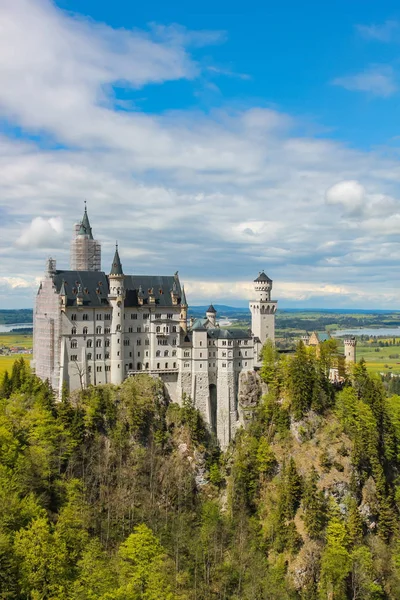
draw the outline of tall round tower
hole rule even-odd
[[[249,305],[252,317],[252,332],[254,336],[260,340],[261,345],[265,343],[268,338],[274,342],[275,336],[275,316],[277,305],[277,301],[271,300],[272,281],[264,272],[260,272],[258,276],[254,281],[254,290],[255,300],[250,301]]]
[[[125,298],[124,277],[117,244],[109,278],[109,302],[112,308],[111,337],[111,383],[118,385],[121,384],[125,377],[124,366],[124,302]]]
[[[71,270],[84,271],[101,271],[101,245],[93,236],[90,224],[85,200],[85,207],[82,221],[78,223],[74,226],[74,236],[71,245]]]
[[[344,339],[344,350],[346,363],[355,363],[356,361],[356,338],[353,336]]]

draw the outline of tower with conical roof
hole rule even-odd
[[[82,220],[74,226],[74,236],[71,245],[71,270],[82,271],[101,271],[101,246],[99,242],[93,238],[92,228],[91,228],[87,211],[86,202],[85,203],[84,214]]]
[[[110,351],[111,359],[111,383],[118,385],[122,383],[126,376],[124,365],[124,354],[125,350],[124,337],[124,332],[125,288],[124,281],[125,277],[123,271],[118,249],[118,244],[116,244],[115,252],[109,276],[109,293],[108,297],[109,303],[112,307],[111,336],[111,347]]]
[[[272,280],[262,271],[254,281],[254,288],[255,300],[251,300],[249,305],[251,313],[251,327],[256,349],[258,354],[267,340],[275,341],[275,317],[277,306],[277,301],[271,300]],[[259,362],[256,357],[256,364]]]
[[[180,304],[180,327],[182,331],[186,334],[187,332],[187,316],[188,306],[185,293],[184,286],[182,286],[182,294]]]
[[[217,312],[213,306],[212,303],[207,310],[206,313],[206,317],[213,327],[216,327],[216,316]]]

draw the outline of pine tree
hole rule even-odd
[[[323,492],[318,489],[317,484],[319,477],[316,469],[312,467],[310,475],[305,481],[302,502],[304,513],[303,519],[309,536],[314,539],[318,538],[321,536],[326,523],[326,504]]]

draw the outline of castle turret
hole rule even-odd
[[[356,363],[356,338],[354,337],[344,338],[344,349],[346,364]]]
[[[254,286],[255,300],[250,301],[250,309],[252,317],[251,322],[252,333],[255,339],[255,351],[259,353],[264,343],[268,340],[275,341],[275,315],[277,307],[277,301],[271,300],[272,281],[264,272],[260,272],[258,276],[254,281]]]
[[[216,327],[216,316],[217,312],[213,306],[212,303],[207,310],[206,313],[206,317],[210,323],[211,323],[212,327]]]
[[[114,257],[109,277],[109,292],[108,299],[112,309],[111,336],[111,383],[118,385],[121,384],[125,377],[124,366],[124,303],[125,297],[124,276],[118,250],[118,245],[116,245]]]
[[[182,294],[180,302],[180,308],[181,306],[180,315],[180,326],[181,330],[187,333],[187,313],[188,307],[185,293],[184,286],[182,286]]]
[[[74,237],[71,243],[71,270],[84,271],[101,271],[101,244],[93,238],[92,229],[90,225],[86,204],[85,202],[84,214],[81,222],[74,225]]]

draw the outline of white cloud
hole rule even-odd
[[[357,212],[362,209],[365,201],[365,188],[357,181],[352,180],[348,181],[343,181],[336,184],[329,188],[326,193],[326,200],[327,204],[337,204],[342,205],[345,211],[351,213]]]
[[[389,97],[398,91],[398,86],[393,68],[386,65],[374,65],[362,72],[352,75],[340,77],[336,78],[332,83],[335,85],[343,87],[350,91],[357,91],[366,92],[379,97]]]
[[[107,92],[117,80],[136,88],[151,82],[196,77],[203,67],[189,56],[190,46],[220,41],[220,32],[194,35],[178,28],[154,28],[148,32],[118,30],[64,14],[47,0],[5,0],[0,5],[0,18],[5,34],[0,36],[0,118],[36,134],[28,142],[0,136],[0,279],[1,306],[33,304],[35,277],[41,276],[50,247],[60,269],[69,265],[69,235],[83,211],[83,200],[87,198],[94,234],[102,242],[104,270],[110,266],[115,240],[119,241],[124,271],[136,273],[172,273],[178,268],[183,282],[188,281],[188,300],[248,299],[255,274],[263,267],[275,281],[276,297],[292,303],[333,297],[336,305],[368,302],[372,280],[382,302],[396,302],[396,284],[392,269],[396,257],[400,188],[399,161],[382,151],[361,152],[321,136],[299,135],[297,120],[276,110],[253,106],[246,110],[182,111],[154,115],[133,111],[118,112]],[[12,288],[5,280],[9,275],[31,283],[24,288]],[[383,236],[392,236],[385,249],[390,265],[381,251]],[[49,143],[36,142],[42,135]],[[66,234],[57,226],[63,222]]]
[[[385,23],[377,25],[376,24],[368,25],[357,25],[357,29],[360,34],[365,38],[382,42],[390,42],[398,36],[400,29],[400,25],[398,21],[392,20],[387,20]]]
[[[55,248],[59,245],[61,236],[63,232],[63,223],[61,217],[52,217],[48,219],[45,219],[41,217],[37,217],[32,220],[29,226],[25,229],[16,241],[17,246],[28,249],[41,248]]]
[[[27,288],[31,287],[31,283],[30,283],[21,277],[0,277],[0,286],[2,285],[6,285],[10,287],[11,289],[22,288]]]

